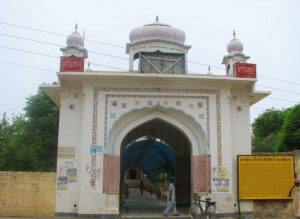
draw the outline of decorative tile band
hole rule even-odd
[[[97,88],[94,88],[93,106],[93,117],[92,126],[93,124],[92,131],[92,145],[96,145],[97,131],[96,133],[97,127],[97,117],[98,101],[98,93],[99,93]]]
[[[95,88],[94,87],[93,105],[93,113],[92,130],[92,144],[93,146],[96,145],[97,133],[97,122],[98,104],[98,93],[99,93],[97,89]],[[91,187],[95,187],[96,182],[96,155],[92,153],[91,154],[91,178],[90,183]]]
[[[108,113],[109,113],[107,108],[108,104],[108,99],[111,98],[153,98],[168,99],[172,98],[173,99],[179,99],[177,98],[186,99],[204,99],[206,100],[207,108],[206,110],[208,111],[209,109],[208,105],[209,99],[208,101],[208,96],[182,96],[162,95],[130,95],[112,94],[106,94],[105,97],[105,101],[106,105],[105,106],[105,110],[104,137],[104,148],[107,149],[107,125]],[[206,133],[207,132],[208,134],[210,130],[209,125],[209,114],[207,111],[206,124],[208,124]],[[210,149],[209,141],[208,140],[207,148]]]
[[[108,92],[129,93],[164,93],[197,94],[214,94],[216,97],[216,118],[217,140],[217,150],[218,166],[221,167],[222,165],[222,146],[221,123],[220,90],[196,89],[172,88],[161,88],[157,87],[151,88],[123,88],[95,87],[94,90],[93,116],[93,121],[92,140],[93,144],[96,144],[97,130],[97,120],[98,100],[99,102],[98,96],[100,91]],[[105,149],[107,142],[107,136],[108,104],[108,97],[115,97],[119,95],[106,94],[105,101],[105,108],[104,135]],[[122,95],[128,97],[132,96],[145,97],[147,98],[152,97],[175,98],[195,98],[195,96],[187,96],[157,95]],[[207,145],[210,146],[209,117],[209,102],[207,97],[206,102],[207,122]],[[199,95],[198,98],[202,98]]]
[[[222,142],[221,125],[221,114],[220,97],[220,91],[216,91],[216,105],[217,123],[217,151],[218,163],[218,167],[222,167]]]

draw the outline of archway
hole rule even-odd
[[[115,187],[115,182],[120,182],[123,176],[121,172],[121,162],[122,148],[131,143],[138,141],[142,137],[154,136],[163,142],[174,147],[176,151],[177,164],[175,170],[177,177],[176,185],[177,189],[177,203],[180,205],[188,205],[191,201],[193,193],[209,191],[210,183],[210,160],[207,151],[207,138],[205,133],[199,123],[192,117],[181,111],[171,108],[166,108],[159,105],[150,108],[142,108],[133,110],[125,114],[115,121],[109,133],[107,143],[111,151],[110,155],[105,156],[105,164],[104,171],[106,178],[104,182],[104,192],[120,192],[119,188]],[[118,165],[119,172],[115,172]],[[181,187],[185,187],[182,191]],[[184,195],[178,193],[183,192]]]
[[[162,173],[167,173],[168,176],[173,175],[175,176],[176,192],[176,199],[177,205],[189,205],[191,200],[191,153],[189,141],[184,134],[173,125],[166,122],[160,119],[156,118],[140,125],[131,130],[123,139],[121,149],[121,174],[120,172],[121,179],[123,179],[125,172],[128,168],[137,169],[141,169],[143,173],[149,174],[153,174],[154,171],[162,171]],[[145,136],[152,140],[139,140]]]

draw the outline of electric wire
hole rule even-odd
[[[63,45],[48,42],[44,41],[37,40],[21,37],[14,35],[4,33],[0,33],[0,35],[15,38],[34,42],[63,47]],[[41,30],[29,27],[27,27],[19,25],[11,24],[4,22],[0,21],[0,24],[3,24],[20,28],[22,28],[30,30],[53,34],[61,36],[66,36],[68,35],[47,31]],[[107,56],[124,60],[128,60],[130,59],[118,56],[111,55],[109,54],[92,51],[89,51],[89,52],[101,55],[103,55]],[[256,85],[263,87],[272,89],[284,92],[287,92],[296,94],[300,94],[300,93],[295,92],[267,86],[260,85]],[[263,76],[260,77],[265,78],[272,80],[279,81],[279,82],[288,83],[296,85],[300,85],[300,84],[293,82],[281,80]],[[226,69],[224,68],[194,61],[188,61],[191,63],[206,66],[222,69]],[[126,70],[120,68],[104,65],[89,62],[92,64],[113,69],[122,70]],[[0,47],[10,49],[12,49],[24,52],[29,52],[24,50],[8,47],[0,46]],[[52,57],[52,56],[44,54],[32,52],[30,52],[34,54]],[[189,71],[189,73],[197,74],[196,73],[196,72]],[[116,44],[110,44],[108,45],[112,45],[116,46]],[[98,41],[94,41],[92,42],[96,42]],[[98,42],[101,43],[103,42]]]
[[[101,64],[90,62],[89,63],[93,65],[98,66],[104,67],[112,69],[124,71],[128,71],[129,70],[121,68],[109,66]]]
[[[50,43],[50,42],[43,41],[32,39],[27,38],[14,35],[3,33],[0,32],[0,35],[12,38],[20,39],[30,41],[44,44],[58,46],[62,46],[62,45],[54,43]]]
[[[277,88],[272,87],[263,85],[254,85],[260,87],[267,88],[279,91],[284,92],[295,94],[300,94],[300,93],[288,90]]]
[[[17,51],[22,52],[23,52],[31,54],[44,56],[48,57],[55,58],[59,59],[60,57],[47,54],[43,53],[36,52],[20,49],[15,48],[6,46],[0,45],[0,48],[3,48]],[[261,87],[268,88],[279,91],[284,92],[295,94],[300,94],[300,93],[288,90],[277,88],[267,86],[263,85],[257,85],[255,86]],[[99,66],[112,69],[124,71],[129,71],[126,69],[120,68],[107,65],[100,64],[92,62],[88,62],[91,64],[96,65],[94,66]],[[194,73],[196,72],[192,72],[190,73]]]
[[[283,101],[294,103],[299,104],[300,102],[298,101],[289,100],[275,97],[266,97],[266,98],[278,100]]]
[[[21,49],[19,49],[11,47],[0,45],[0,48],[3,48],[12,50],[21,52],[33,54],[38,55],[49,57],[54,58],[60,58],[60,57],[52,55],[42,53],[30,51],[25,50]]]
[[[19,104],[4,111],[0,113],[0,117],[1,116],[6,113],[16,109],[18,109],[26,104],[24,103],[20,103],[22,104]]]
[[[55,72],[57,71],[42,68],[29,65],[21,64],[13,62],[3,61],[5,60],[0,60],[0,63],[5,63],[7,64],[19,66],[28,68],[35,69],[43,71],[51,72]]]
[[[29,27],[19,25],[11,24],[6,22],[0,21],[0,24],[2,24],[19,28],[46,33],[49,34],[53,34],[55,35],[67,37],[69,35],[64,34],[47,31]],[[9,34],[1,33],[0,34],[1,35],[14,38],[15,38],[32,41],[35,42],[42,43],[50,45],[60,46],[63,47],[63,45],[56,44],[43,41],[35,40],[17,36]],[[291,84],[299,86],[300,84],[295,82],[279,79],[268,77],[263,75],[259,75],[259,77],[268,79],[284,83]],[[92,53],[121,59],[125,60],[129,60],[130,59],[118,56],[108,54],[89,50],[90,53]],[[197,62],[198,61],[191,61],[193,60],[187,62],[191,63],[196,64],[204,66],[216,68],[220,69],[225,70],[225,68],[209,64]],[[126,48],[119,45],[114,44],[110,43],[106,43],[98,41],[85,39],[85,40],[97,43],[121,48]],[[197,73],[195,72],[190,72],[193,73]]]
[[[29,68],[36,69],[44,71],[52,72],[56,72],[57,71],[46,69],[45,69],[33,66],[26,65],[12,62],[9,62],[1,60],[0,59],[0,63],[5,63],[7,64],[19,66]],[[268,98],[282,101],[294,103],[298,104],[299,102],[291,100],[284,99],[275,97],[265,97]],[[6,110],[0,114],[3,115],[5,113],[17,108],[18,108],[24,105],[24,103],[23,103],[16,106]],[[251,106],[250,109],[257,109],[263,111],[267,110],[266,109],[254,106]],[[222,101],[221,102],[225,104],[229,104],[228,102]]]
[[[10,49],[11,50],[27,53],[31,54],[44,56],[54,58],[60,59],[60,57],[47,54],[36,52],[20,49],[15,48],[11,47],[7,47],[7,46],[0,45],[0,48]],[[125,69],[119,68],[111,66],[101,64],[92,62],[89,62],[89,63],[94,65],[108,68],[113,69],[125,71],[128,71]]]
[[[273,78],[264,76],[263,75],[259,75],[259,77],[264,78],[271,80],[272,80],[284,83],[296,85],[300,86],[300,83],[296,83],[291,81],[289,81],[278,79]]]
[[[34,31],[41,32],[45,33],[50,34],[67,37],[69,35],[64,34],[47,31],[34,28],[28,27],[25,26],[12,24],[0,21],[0,24],[2,24],[19,28],[21,28]],[[85,41],[101,44],[105,45],[110,46],[116,47],[124,49],[125,47],[119,45],[108,43],[106,43],[94,40],[85,39]],[[194,61],[187,61],[190,63],[201,65],[209,67],[209,66],[215,68],[224,69],[224,68],[213,65],[206,64]],[[11,36],[15,38],[23,39],[25,38],[13,36],[8,34],[0,34],[2,35]],[[111,56],[116,58],[118,57],[116,56]],[[123,59],[126,59],[122,57],[120,57]],[[90,49],[89,52],[91,52]],[[40,40],[39,42],[41,42]],[[55,45],[54,43],[53,45]],[[120,58],[119,56],[118,58]]]
[[[6,22],[0,21],[0,24],[11,26],[15,27],[29,30],[39,32],[55,35],[60,36],[66,37],[69,35],[54,32],[46,31],[47,30],[42,30],[34,28],[24,26],[20,25],[12,24]],[[98,41],[87,39],[85,39],[86,41],[98,44],[102,44],[103,45],[115,47],[124,49],[125,47],[114,44]]]
[[[3,24],[16,27],[25,29],[35,31],[61,36],[66,36],[68,35],[41,30],[40,30],[19,25],[15,25],[3,22],[0,21],[1,24]],[[28,68],[36,69],[38,70],[52,72],[57,72],[55,71],[41,68],[17,63],[0,60],[0,62],[8,64],[20,66]],[[59,57],[46,54],[28,51],[4,46],[0,46],[2,48],[4,48],[18,51],[23,52],[50,57],[55,58],[61,58]],[[92,40],[84,39],[87,41],[94,43],[110,46],[116,47],[124,49],[125,47],[113,44],[102,42]],[[260,77],[289,84],[300,85],[300,84],[294,82],[277,79],[268,77],[261,75],[260,76]],[[268,88],[280,91],[285,92],[296,94],[300,94],[300,93],[295,92],[282,89],[275,88],[261,85],[255,85],[258,86]],[[126,60],[130,60],[129,59],[98,52],[90,51],[89,49],[89,52],[101,55],[103,55]],[[188,61],[191,63],[206,66],[215,67],[213,68],[224,69],[225,71],[225,68],[193,61]],[[124,69],[99,64],[90,62],[90,63],[94,65],[120,70],[126,70]],[[299,103],[300,102],[273,97],[266,97],[268,98],[295,103]],[[30,41],[52,45],[58,46],[62,46],[62,45],[35,40],[29,39],[31,40]],[[0,35],[4,35],[16,38],[25,40],[29,40],[24,38],[11,35],[7,34],[0,33]],[[24,104],[21,104],[6,111],[9,111],[17,107],[19,107]],[[256,108],[262,110],[261,108],[255,107],[250,107],[252,108]],[[194,73],[196,72],[192,72],[190,73]]]
[[[0,48],[4,48],[13,50],[23,52],[32,54],[37,55],[45,56],[48,57],[55,58],[59,59],[60,57],[47,54],[35,52],[25,50],[21,49],[14,48],[0,45]],[[96,66],[99,66],[108,68],[117,70],[128,71],[125,69],[119,68],[111,66],[100,64],[92,62],[89,63],[92,64]],[[296,94],[300,94],[299,93],[295,92],[293,92],[286,90],[274,88],[271,89],[276,89],[280,91]],[[286,100],[279,98],[275,98],[278,100],[286,101],[289,102],[298,103],[298,102],[290,100]],[[259,85],[256,86],[260,86],[265,87],[271,88],[271,87]],[[21,65],[20,63],[19,65]],[[269,96],[268,98],[270,98]]]
[[[52,72],[56,72],[57,71],[46,69],[45,69],[38,67],[26,65],[17,63],[11,62],[0,60],[0,63],[4,63],[14,65],[20,66],[28,68],[38,69],[39,70]],[[277,97],[271,97],[267,96],[266,98],[278,100],[283,101],[294,103],[296,103],[296,104],[300,103],[299,101],[290,100],[286,99],[279,98]],[[118,70],[124,70],[124,69],[112,67],[113,66],[109,66],[101,65],[96,63],[92,63],[90,64],[98,65],[104,67],[110,68],[114,68]],[[253,107],[256,108],[258,107]]]
[[[207,64],[194,61],[187,61],[190,63],[201,65],[209,67],[212,67],[225,70],[225,68],[216,66],[214,65]]]
[[[44,41],[36,40],[23,37],[21,37],[14,35],[3,33],[0,32],[0,35],[13,38],[29,41],[43,44],[56,46],[61,47],[65,47],[64,45],[53,43],[48,42]],[[122,57],[109,54],[93,51],[89,50],[88,52],[90,53],[94,53],[95,54],[107,56],[119,59],[126,60],[126,61],[130,59],[128,58],[126,58]]]

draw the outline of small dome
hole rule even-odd
[[[143,26],[132,30],[130,33],[129,37],[132,44],[143,42],[156,40],[160,40],[169,42],[176,43],[183,45],[185,41],[185,33],[181,30],[174,28],[169,25],[165,24],[159,22],[157,16],[156,21],[156,22],[149,24]]]
[[[232,40],[227,44],[227,49],[228,53],[232,53],[236,52],[241,53],[243,52],[243,44],[239,40],[235,38],[235,32],[233,32],[233,36],[234,36]]]
[[[80,33],[77,30],[77,24],[75,27],[75,31],[70,34],[67,39],[67,44],[68,46],[72,46],[83,47],[84,43],[84,40]]]

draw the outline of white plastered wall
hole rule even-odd
[[[58,149],[59,151],[57,161],[57,181],[56,204],[56,212],[73,213],[77,213],[79,193],[80,175],[80,167],[79,156],[81,136],[81,122],[82,100],[82,93],[80,88],[73,87],[69,87],[64,89],[60,94],[61,101],[60,112],[58,144]],[[65,185],[61,183],[60,177],[68,177],[68,181]],[[72,169],[72,177],[67,173]]]
[[[250,108],[248,96],[247,92],[247,88],[243,87],[232,87],[231,106],[231,115],[232,113],[231,120],[232,126],[231,130],[232,144],[232,167],[233,173],[232,177],[233,183],[233,192],[236,205],[237,203],[237,187],[238,189],[237,180],[237,155],[247,155],[251,154],[251,143],[250,120]],[[240,206],[242,212],[253,212],[253,201],[241,201]]]
[[[76,149],[75,156],[72,160],[58,159],[58,166],[65,165],[66,160],[69,162],[73,161],[77,168],[77,176],[78,182],[71,183],[70,190],[61,190],[57,192],[57,207],[56,212],[74,213],[83,214],[118,214],[118,206],[119,204],[118,195],[112,194],[105,194],[102,190],[103,177],[102,174],[96,182],[96,190],[90,189],[90,176],[88,172],[89,163],[91,159],[90,148],[91,144],[92,146],[94,87],[109,87],[113,85],[116,87],[146,87],[147,83],[162,87],[181,87],[177,84],[168,84],[166,85],[151,81],[143,83],[129,81],[121,84],[103,81],[96,82],[90,82],[84,83],[82,91],[78,88],[81,91],[79,99],[74,99],[74,89],[65,89],[61,94],[61,102],[59,142],[59,147],[69,147],[74,146]],[[196,86],[191,83],[189,88],[193,89],[197,88],[219,90],[220,94],[222,158],[222,165],[228,168],[228,174],[230,181],[229,192],[213,192],[218,204],[219,212],[226,213],[237,212],[236,202],[236,154],[250,154],[251,150],[249,123],[249,106],[247,94],[247,90],[242,87],[231,88],[228,84],[210,84],[204,83]],[[210,143],[211,147],[209,151],[206,150],[207,138],[200,124],[196,120],[198,116],[191,116],[187,111],[189,110],[188,105],[180,110],[170,107],[164,107],[160,105],[136,109],[124,112],[124,115],[116,120],[108,131],[108,147],[113,146],[112,155],[120,155],[120,149],[122,141],[128,132],[139,125],[156,118],[162,119],[168,123],[173,125],[184,133],[190,141],[193,155],[211,154],[212,162],[212,167],[217,166],[217,138],[216,127],[217,121],[216,114],[216,98],[215,94],[204,94],[209,97],[210,131]],[[99,94],[97,125],[97,138],[96,143],[100,145],[104,143],[103,129],[105,104],[103,97],[106,91],[101,91]],[[101,174],[103,173],[103,153],[97,156],[97,164]],[[242,211],[251,211],[252,207],[251,203],[242,203]],[[70,104],[73,104],[77,107],[73,111],[69,109]],[[240,106],[242,110],[238,111],[237,106]],[[238,96],[237,100],[232,96]],[[75,203],[78,207],[73,207]]]
[[[94,95],[93,86],[88,84],[84,84],[83,88],[83,92],[84,96],[83,101],[82,126],[81,141],[80,158],[81,168],[79,203],[78,209],[77,213],[81,215],[91,215],[112,214],[110,213],[118,214],[117,210],[113,212],[109,212],[108,210],[111,201],[109,195],[103,193],[102,189],[103,185],[103,154],[97,154],[96,159],[96,169],[100,171],[99,177],[96,181],[95,187],[90,186],[91,157],[90,148],[93,144],[92,140],[93,126],[93,104],[94,100],[93,95]],[[97,124],[99,129],[101,124]]]

